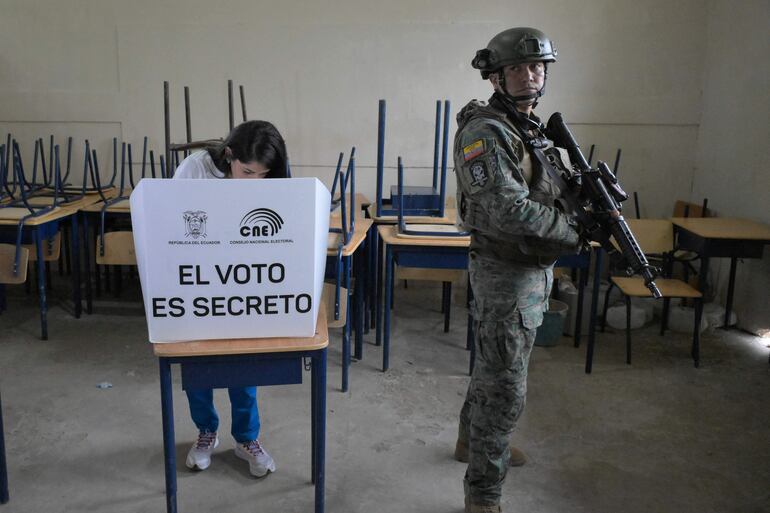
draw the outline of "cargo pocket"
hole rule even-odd
[[[537,329],[543,322],[543,304],[535,304],[519,310],[519,312],[521,319],[521,324],[524,329],[533,330]]]
[[[512,319],[516,312],[516,303],[514,299],[506,298],[494,300],[484,299],[476,296],[471,303],[471,312],[474,319],[480,321],[504,322]]]

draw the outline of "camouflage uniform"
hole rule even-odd
[[[521,130],[508,119],[501,103],[493,97],[489,104],[473,100],[458,115],[458,129],[454,143],[454,153],[459,215],[463,227],[471,232],[469,275],[474,297],[472,306],[476,349],[476,362],[460,418],[459,439],[469,444],[469,464],[465,477],[466,498],[476,505],[498,505],[508,464],[510,437],[525,403],[528,363],[537,328],[542,322],[552,284],[553,263],[558,255],[577,252],[579,239],[574,220],[552,206],[560,191],[530,156],[522,140]],[[553,148],[561,158],[567,159],[565,152]]]

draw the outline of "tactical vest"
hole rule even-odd
[[[471,250],[500,259],[513,261],[520,264],[544,268],[551,267],[560,253],[551,246],[544,244],[541,239],[531,236],[520,236],[499,232],[491,223],[485,210],[474,201],[474,197],[469,194],[468,184],[457,174],[458,223],[466,230],[472,232]],[[533,156],[525,144],[525,152],[529,153],[529,158],[524,160],[523,155],[516,156],[516,160],[524,164],[529,161],[532,167],[531,179],[528,184],[529,190],[528,199],[552,208],[562,192]],[[464,126],[474,119],[490,119],[500,122],[511,134],[513,138],[522,141],[522,135],[502,111],[481,103],[470,103],[458,117],[459,128],[454,143],[456,162],[460,156],[457,152],[462,152],[459,136]],[[554,166],[564,169],[571,169],[570,161],[565,149],[554,147],[552,142],[542,138],[543,145],[541,149]],[[514,151],[509,147],[503,142],[501,146],[506,151]]]

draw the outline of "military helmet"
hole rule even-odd
[[[519,27],[506,30],[498,34],[491,39],[486,48],[477,51],[472,63],[473,68],[480,70],[482,78],[486,80],[490,74],[505,66],[526,62],[540,61],[545,62],[555,62],[557,53],[552,42],[542,31],[527,27]]]

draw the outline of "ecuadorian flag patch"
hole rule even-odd
[[[484,139],[478,140],[464,147],[463,150],[464,161],[468,161],[483,154],[485,149]]]

